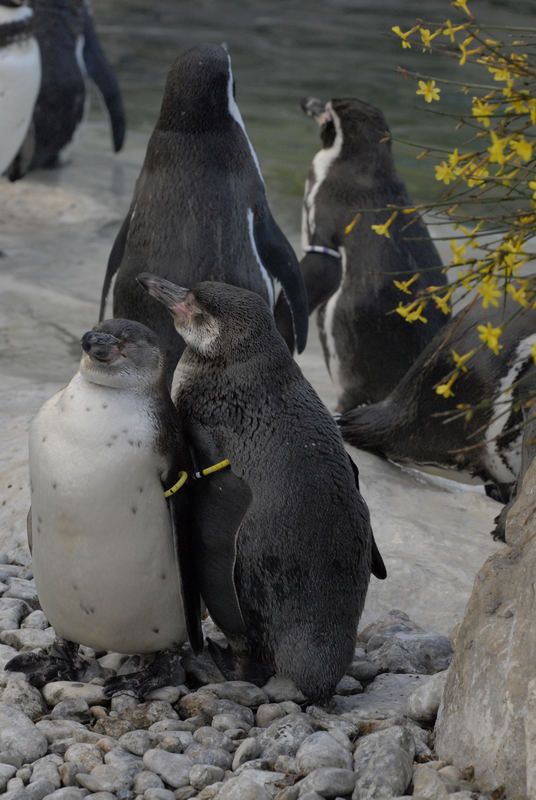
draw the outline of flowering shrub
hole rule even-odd
[[[434,158],[435,179],[442,185],[442,194],[435,204],[417,206],[418,210],[454,225],[455,236],[449,240],[452,256],[450,267],[458,267],[457,279],[444,287],[428,287],[427,292],[413,295],[412,280],[394,282],[398,289],[410,298],[402,298],[396,310],[407,322],[426,321],[425,308],[431,302],[448,314],[454,293],[463,295],[468,302],[497,307],[508,294],[519,307],[517,314],[529,307],[536,307],[536,276],[520,269],[535,259],[526,246],[536,232],[536,150],[535,137],[536,115],[536,29],[484,29],[473,16],[465,0],[455,0],[450,4],[464,14],[458,25],[449,20],[439,23],[418,21],[410,30],[402,31],[398,25],[391,28],[404,48],[418,48],[423,52],[452,59],[460,73],[451,79],[441,79],[401,69],[405,76],[418,80],[416,92],[429,105],[441,104],[447,93],[456,92],[465,107],[456,116],[456,128],[460,142],[449,153],[430,147],[417,157]],[[453,385],[477,350],[461,354],[452,351],[453,370],[435,389],[438,394],[449,397],[454,395]],[[477,327],[482,344],[498,354],[502,346],[500,340],[504,327],[494,327],[489,323]],[[411,214],[416,208],[396,208],[384,225],[372,226],[379,235],[389,236],[389,226],[398,214]],[[477,65],[483,76],[482,83],[464,82],[464,66],[468,64]],[[536,344],[531,351],[536,363]]]

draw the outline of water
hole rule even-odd
[[[467,16],[444,0],[428,0],[425,4],[411,0],[403,5],[395,0],[244,0],[197,0],[192,3],[162,0],[147,4],[145,0],[93,0],[92,4],[101,41],[121,83],[131,130],[151,132],[158,114],[166,73],[175,56],[195,43],[226,42],[230,50],[237,87],[237,99],[250,136],[259,155],[270,199],[278,211],[278,219],[288,233],[299,230],[300,204],[306,170],[319,145],[317,126],[303,115],[298,103],[302,96],[312,95],[327,99],[337,96],[355,96],[381,107],[396,138],[426,143],[438,143],[448,148],[455,122],[432,113],[440,109],[459,113],[465,101],[461,93],[450,102],[427,107],[415,94],[416,80],[405,80],[396,70],[398,64],[421,73],[467,80],[472,75],[482,80],[482,72],[459,67],[456,61],[402,49],[399,40],[390,35],[391,27],[398,24],[404,31],[411,27],[417,17],[439,22],[448,17],[454,22],[464,22]],[[528,26],[534,23],[534,0],[511,2],[495,0],[469,0],[469,6],[483,24]],[[431,164],[414,159],[417,151],[409,146],[395,145],[397,164],[415,201],[434,198],[439,186],[434,180]]]

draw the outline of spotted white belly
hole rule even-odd
[[[148,416],[146,400],[137,395],[90,384],[78,373],[67,387],[55,395],[40,409],[30,428],[30,472],[32,487],[32,553],[34,574],[41,605],[58,635],[100,650],[123,652],[154,652],[184,641],[186,636],[177,562],[169,515],[160,480],[164,464],[154,447],[155,431]]]
[[[0,174],[8,167],[22,144],[30,123],[41,80],[41,66],[39,48],[35,39],[31,38],[24,41],[16,42],[0,49]],[[24,19],[32,13],[26,6],[16,9],[1,9],[5,12],[0,17],[0,23],[12,22]]]

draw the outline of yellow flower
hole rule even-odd
[[[411,294],[409,287],[412,283],[420,277],[420,273],[415,273],[413,277],[406,281],[400,281],[394,280],[393,282],[396,287],[400,290],[407,294]]]
[[[418,81],[419,89],[415,91],[417,95],[423,95],[426,102],[430,103],[434,100],[439,101],[440,88],[436,87],[436,83],[433,79],[426,82],[421,80]]]
[[[474,349],[465,354],[461,356],[456,353],[452,348],[451,351],[456,367],[460,370],[460,368],[463,372],[467,372],[467,368],[465,364],[472,356],[475,353]]]
[[[454,396],[454,393],[451,388],[457,377],[456,372],[447,382],[436,386],[435,390],[437,394],[442,395],[445,399]]]
[[[358,212],[351,222],[346,226],[345,230],[345,234],[348,235],[353,229],[356,224],[359,220],[361,216],[361,212]]]
[[[389,229],[388,229],[392,222],[398,214],[398,211],[394,211],[390,217],[385,223],[381,224],[371,225],[371,229],[375,231],[379,235],[383,235],[390,239]]]
[[[440,310],[447,315],[450,313],[450,306],[448,305],[448,301],[449,297],[446,295],[442,297],[436,294],[432,294],[432,299],[434,299],[436,303],[436,308]]]
[[[529,304],[526,298],[526,289],[522,286],[517,289],[515,287],[510,281],[506,286],[506,291],[510,294],[514,301],[525,307]]]
[[[447,19],[443,33],[444,36],[449,36],[451,43],[454,43],[454,34],[461,30],[463,30],[466,26],[466,24],[456,26],[452,26],[450,19]]]
[[[488,128],[490,124],[489,117],[493,115],[493,112],[500,106],[497,104],[490,104],[479,98],[473,96],[472,105],[472,115],[477,118],[478,121],[482,122],[485,127]]]
[[[496,281],[489,276],[487,277],[483,279],[478,287],[478,292],[483,298],[482,304],[483,308],[487,308],[489,304],[498,307],[497,297],[501,297],[502,293],[497,287]]]
[[[504,149],[508,142],[507,138],[500,139],[493,130],[490,133],[492,141],[492,145],[487,149],[490,154],[490,163],[497,163],[501,165],[505,163]]]
[[[402,40],[402,44],[403,48],[411,48],[411,42],[407,41],[408,37],[418,29],[420,25],[417,25],[412,28],[404,33],[399,26],[392,27],[392,31],[399,36]]]
[[[422,312],[425,306],[425,302],[423,300],[415,310],[407,314],[406,321],[411,323],[418,320],[424,323],[428,322],[426,317],[422,316]]]
[[[497,341],[502,333],[502,329],[501,326],[494,328],[489,321],[486,326],[481,324],[476,328],[479,332],[479,338],[492,350],[495,355],[498,355],[500,349],[502,349],[502,345]]]
[[[468,244],[467,242],[460,244],[462,245],[457,246],[456,240],[452,239],[450,241],[450,247],[453,254],[453,264],[455,265],[463,262],[463,257]]]
[[[449,184],[451,180],[454,180],[455,176],[453,169],[446,161],[442,161],[441,164],[434,166],[436,173],[435,178],[437,181],[441,181],[447,185]]]
[[[440,34],[441,30],[442,29],[438,29],[435,33],[431,34],[430,30],[425,28],[421,28],[420,31],[421,38],[423,45],[423,52],[431,48],[431,43],[436,36]]]
[[[536,342],[535,342],[532,347],[531,350],[532,356],[535,363],[536,363]]]
[[[532,143],[527,141],[524,136],[521,135],[518,139],[510,141],[510,147],[526,162],[530,160],[532,156]]]
[[[470,12],[467,7],[467,0],[454,0],[451,2],[451,6],[463,9],[468,16],[472,18],[473,16]]]
[[[409,323],[419,320],[423,322],[428,320],[421,315],[425,305],[425,301],[420,301],[417,299],[405,307],[400,301],[395,311]]]
[[[532,190],[533,194],[533,198],[536,199],[536,180],[532,180],[534,181],[529,181],[528,185],[531,190]]]

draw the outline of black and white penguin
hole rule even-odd
[[[186,486],[166,500],[163,492],[178,482],[180,470],[189,472],[190,459],[179,418],[168,392],[165,380],[165,363],[154,333],[138,322],[116,319],[104,322],[83,336],[80,368],[69,384],[46,402],[31,423],[29,438],[29,461],[31,485],[31,508],[29,538],[34,576],[41,606],[61,641],[51,654],[22,654],[11,661],[8,669],[27,671],[31,681],[39,685],[57,676],[77,677],[80,664],[69,658],[77,649],[70,642],[122,653],[169,653],[170,658],[160,657],[155,668],[110,680],[107,692],[128,688],[143,696],[151,689],[175,679],[183,680],[177,648],[189,635],[195,650],[202,647],[199,599],[189,558],[189,501]]]
[[[16,0],[0,0],[0,175],[7,168],[19,149],[27,133],[41,81],[41,64],[38,44],[33,34],[33,13],[31,8]]]
[[[248,290],[214,282],[202,282],[189,291],[145,272],[139,282],[171,311],[176,329],[188,344],[174,375],[173,397],[198,456],[211,462],[217,456],[228,458],[231,468],[224,485],[225,472],[199,485],[196,543],[199,586],[211,616],[228,638],[238,662],[226,675],[262,683],[274,670],[290,678],[313,701],[324,701],[332,694],[354,652],[358,620],[362,610],[371,572],[378,577],[385,577],[385,568],[374,541],[367,507],[358,490],[356,469],[345,451],[335,422],[292,358],[264,300]],[[215,649],[220,668],[229,669],[228,655]]]
[[[520,310],[520,306],[509,299],[503,307],[483,309],[480,304],[460,310],[429,344],[388,397],[379,403],[354,409],[344,414],[339,421],[344,439],[356,447],[379,453],[395,461],[464,470],[488,483],[510,486],[515,483],[521,466],[522,404],[536,386],[536,372],[532,352],[536,339],[536,310],[528,308]],[[452,350],[460,357],[472,350],[476,351],[452,386],[453,396],[447,398],[436,393],[435,387],[442,384],[454,368]],[[501,348],[496,356],[479,338],[478,326],[489,323],[495,328],[504,327],[500,340]],[[464,408],[475,407],[469,415]]]
[[[6,172],[11,180],[18,180],[30,169],[56,166],[72,141],[83,119],[88,99],[85,83],[86,75],[92,80],[102,96],[110,118],[114,151],[121,150],[125,132],[125,117],[119,88],[115,77],[99,44],[86,0],[31,0],[34,16],[34,32],[40,48],[42,67],[42,78],[31,125],[24,144]]]
[[[157,332],[166,355],[171,375],[185,344],[175,333],[170,316],[136,284],[136,275],[146,269],[164,278],[187,286],[209,278],[257,291],[272,308],[274,299],[272,277],[278,280],[291,307],[299,351],[305,347],[308,319],[306,295],[295,253],[270,213],[258,160],[248,137],[235,99],[233,75],[229,55],[222,46],[195,46],[177,58],[168,74],[160,115],[150,141],[128,214],[116,238],[109,260],[102,293],[100,317],[104,316],[106,298],[115,272],[113,314],[141,321]]]
[[[302,246],[305,253],[300,265],[306,286],[310,313],[318,308],[318,325],[326,363],[337,390],[339,411],[346,411],[360,404],[379,401],[388,395],[447,318],[442,312],[431,306],[426,310],[427,324],[405,322],[394,310],[401,299],[408,299],[393,285],[393,280],[406,281],[419,273],[411,287],[415,293],[430,285],[442,286],[447,281],[441,271],[440,258],[425,226],[417,215],[398,214],[388,227],[389,236],[378,235],[370,225],[384,224],[393,212],[387,206],[411,206],[406,189],[396,170],[392,153],[389,128],[382,113],[373,106],[354,98],[334,99],[326,104],[309,97],[303,103],[304,111],[319,122],[322,148],[314,157],[306,183],[302,216]]]

